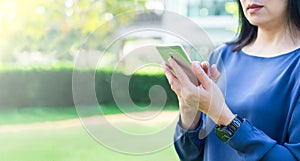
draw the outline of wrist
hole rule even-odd
[[[188,130],[193,130],[198,129],[196,128],[200,125],[199,124],[201,117],[201,113],[202,112],[198,111],[196,112],[191,115],[190,114],[188,115],[181,113],[180,116],[180,122],[179,122],[182,128]]]
[[[217,136],[221,141],[226,142],[232,137],[239,128],[243,122],[243,119],[241,118],[237,115],[235,115],[235,118],[226,126],[220,125],[216,125],[215,132]]]
[[[230,108],[225,108],[221,115],[220,116],[217,122],[215,123],[218,125],[226,126],[230,124],[235,117],[235,115],[228,109]]]

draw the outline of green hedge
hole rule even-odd
[[[59,107],[72,106],[74,105],[72,89],[72,79],[73,69],[69,68],[64,69],[35,69],[25,70],[21,69],[5,70],[0,70],[0,107],[29,107],[42,106]],[[171,90],[164,75],[163,74],[145,75],[138,74],[127,76],[120,73],[114,73],[114,85],[116,85],[114,95],[118,98],[118,102],[124,103],[128,103],[124,96],[126,96],[126,92],[130,92],[130,98],[137,104],[150,104],[150,99],[148,95],[150,88],[155,85],[159,85],[164,88],[164,89],[167,94],[167,103],[172,104],[177,102],[176,96],[174,94]],[[115,101],[112,92],[111,84],[112,72],[100,70],[94,71],[90,70],[75,70],[76,74],[83,78],[95,76],[95,88],[91,89],[84,81],[81,83],[82,89],[86,89],[95,90],[99,102],[103,104],[115,104]],[[82,99],[78,100],[81,104],[90,105],[90,98],[84,91],[80,91],[82,95]],[[117,87],[124,84],[123,79],[130,79],[128,91],[120,89]],[[156,93],[159,99],[161,92]]]

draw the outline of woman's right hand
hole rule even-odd
[[[184,129],[191,130],[197,129],[201,115],[201,113],[197,108],[199,102],[198,101],[200,100],[194,100],[184,101],[187,99],[182,99],[181,95],[185,93],[191,91],[183,91],[181,90],[186,90],[186,88],[181,88],[181,86],[180,82],[177,78],[173,73],[171,67],[166,64],[165,63],[164,68],[165,74],[168,80],[172,90],[174,91],[178,98],[179,104],[180,109],[181,125]],[[220,75],[219,71],[217,70],[216,65],[212,65],[211,70],[209,65],[207,62],[203,62],[202,64],[201,62],[201,66],[206,73],[213,81],[217,81]]]

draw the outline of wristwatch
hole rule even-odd
[[[237,115],[235,115],[235,117],[230,124],[226,126],[220,125],[216,125],[215,132],[217,136],[221,141],[225,142],[233,136],[236,131],[241,125],[243,123],[243,119],[241,118]]]

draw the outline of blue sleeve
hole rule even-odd
[[[289,125],[287,142],[281,145],[267,135],[262,131],[256,128],[250,123],[246,120],[244,122],[236,132],[232,138],[228,140],[227,144],[228,144],[233,148],[238,151],[239,155],[243,157],[245,161],[258,161],[256,160],[265,161],[295,161],[300,160],[300,128],[299,124],[300,112],[300,101],[299,98],[292,114],[291,120]]]
[[[203,159],[204,140],[200,140],[198,136],[202,125],[202,119],[201,117],[200,122],[198,128],[194,130],[186,130],[182,128],[180,124],[180,119],[179,122],[178,122],[175,130],[174,139],[174,143],[175,149],[181,161],[202,161]]]

